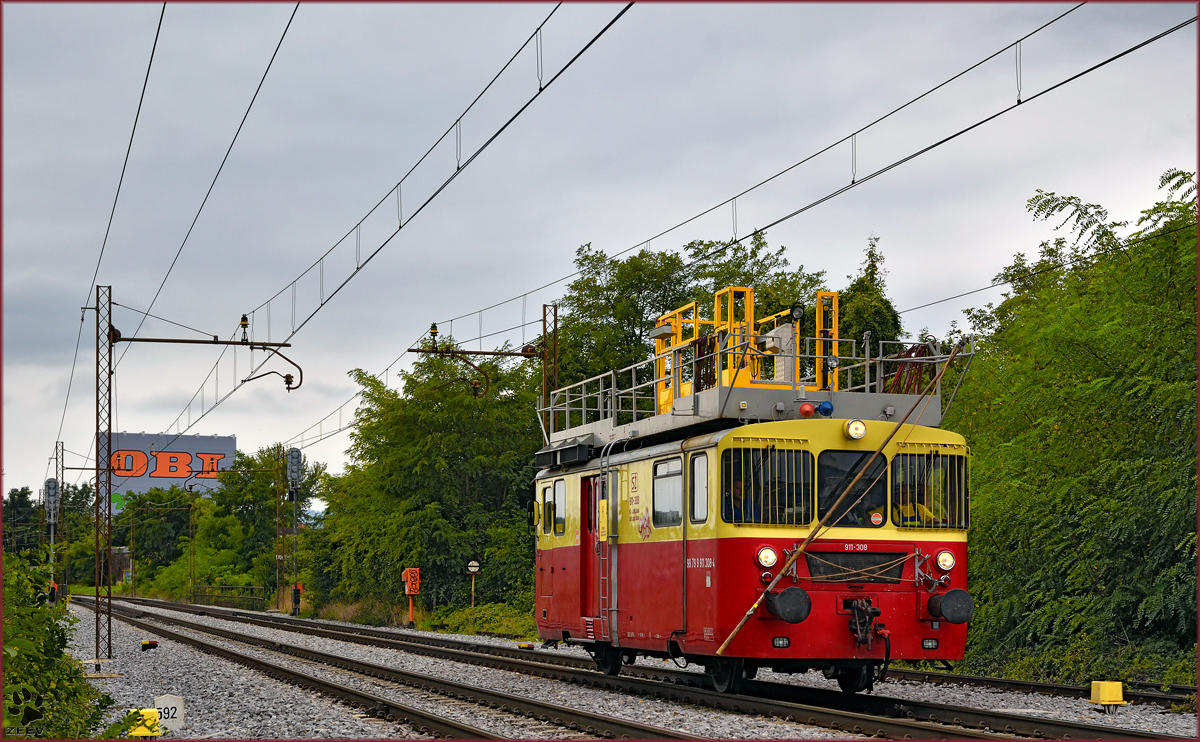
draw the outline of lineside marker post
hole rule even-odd
[[[467,563],[467,572],[471,578],[471,606],[474,607],[475,603],[475,577],[481,573],[481,566],[478,560],[472,559]]]
[[[859,473],[850,483],[801,545],[792,553],[779,572],[751,606],[735,628],[716,651],[716,655],[722,655],[747,622],[755,613],[765,599],[794,565],[799,557],[826,526],[828,522],[847,496],[859,482],[873,463],[911,415],[940,380],[958,353],[961,346],[960,344],[953,348],[941,370],[929,383],[904,417],[896,423],[895,427],[862,468]]]
[[[408,628],[415,628],[414,615],[413,596],[419,594],[419,568],[408,568],[402,571],[402,579],[405,585],[405,592],[409,598],[409,615]]]

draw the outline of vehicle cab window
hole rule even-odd
[[[941,454],[937,450],[926,453],[897,455],[893,460],[891,517],[897,526],[910,528],[966,529],[968,525],[969,503],[969,480],[966,456]]]
[[[773,525],[808,525],[813,519],[813,456],[809,451],[779,448],[772,443],[759,447],[743,447],[726,449],[721,456],[721,518],[728,523],[746,523]]]
[[[830,521],[831,525],[842,527],[879,528],[887,522],[887,459],[882,455],[872,458],[872,451],[855,451],[825,450],[817,458],[818,500],[818,517],[823,519],[870,460],[867,470],[841,502]]]

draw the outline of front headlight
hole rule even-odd
[[[760,566],[764,568],[769,568],[775,565],[778,559],[776,551],[772,547],[766,546],[759,549],[757,553],[757,561]]]
[[[845,426],[845,433],[848,438],[855,440],[861,439],[865,436],[866,430],[865,424],[862,420],[852,419],[847,422]]]
[[[951,570],[955,565],[956,560],[954,554],[948,550],[943,550],[937,554],[936,561],[938,568],[947,572]]]

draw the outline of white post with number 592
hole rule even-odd
[[[162,695],[154,699],[154,705],[159,713],[159,725],[162,730],[178,731],[183,729],[185,721],[185,715],[184,698],[173,695]]]

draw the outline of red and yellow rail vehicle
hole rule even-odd
[[[715,294],[712,319],[702,319],[696,303],[661,317],[652,335],[657,346],[654,359],[554,391],[540,411],[548,444],[539,453],[535,495],[537,627],[543,640],[584,644],[602,670],[613,675],[640,654],[703,664],[719,691],[729,691],[764,667],[781,673],[820,669],[849,693],[869,689],[893,660],[961,660],[973,601],[966,589],[969,480],[968,450],[961,435],[938,429],[944,411],[938,372],[948,359],[925,345],[884,344],[872,359],[869,342],[837,338],[837,293],[820,292],[815,303],[817,337],[799,337],[801,306],[756,321],[752,289],[732,286]],[[722,654],[717,651],[796,549],[824,519],[829,527],[813,541]],[[864,474],[838,506],[836,502],[859,473]]]

